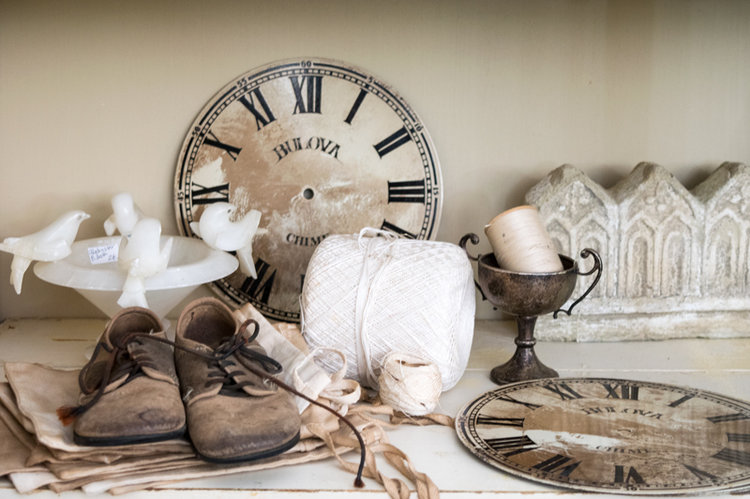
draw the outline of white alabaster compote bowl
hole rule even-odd
[[[171,251],[166,269],[144,280],[145,296],[150,309],[163,318],[178,304],[200,285],[225,277],[238,269],[238,259],[223,251],[213,249],[199,239],[177,236],[161,236],[162,245],[169,237],[173,240]],[[122,308],[117,302],[122,293],[127,275],[118,266],[117,262],[101,263],[93,263],[88,249],[118,245],[121,236],[114,236],[76,241],[71,246],[72,253],[64,259],[52,262],[37,262],[33,269],[36,276],[50,283],[74,289],[110,318]]]

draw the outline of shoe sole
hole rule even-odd
[[[218,458],[207,456],[201,453],[196,448],[196,452],[200,458],[210,463],[223,464],[251,461],[274,456],[282,453],[294,447],[300,441],[300,433],[298,432],[292,439],[275,448],[265,450],[251,454],[239,456],[235,456],[228,458]]]
[[[139,435],[116,437],[93,437],[81,436],[74,432],[73,439],[77,445],[86,446],[115,446],[158,442],[178,438],[184,436],[186,431],[186,425],[181,428],[167,433]]]

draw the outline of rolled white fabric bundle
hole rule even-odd
[[[393,352],[384,357],[381,373],[378,380],[380,398],[382,402],[408,415],[417,416],[429,414],[435,409],[442,391],[441,373],[435,364],[428,362],[417,356],[399,352]]]
[[[473,338],[475,303],[475,291],[472,268],[465,252],[456,244],[398,238],[393,234],[373,229],[364,229],[360,234],[328,236],[316,249],[308,265],[301,300],[301,324],[303,336],[310,348],[323,347],[337,349],[345,353],[348,364],[346,376],[368,387],[377,388],[383,360],[391,351],[416,355],[437,366],[441,375],[442,388],[446,391],[456,384],[466,368]],[[328,371],[334,368],[320,362]]]
[[[529,205],[523,205],[508,210],[496,216],[485,227],[485,232],[490,242],[499,267],[511,271],[537,273],[562,271],[563,267],[555,247],[544,226],[536,208]]]

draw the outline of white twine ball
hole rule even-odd
[[[348,366],[346,376],[366,387],[377,388],[379,374],[385,356],[392,352],[403,352],[415,355],[438,366],[443,389],[448,390],[457,383],[466,368],[473,338],[475,303],[475,290],[472,267],[464,251],[458,245],[442,242],[415,240],[355,234],[328,236],[315,250],[308,265],[300,302],[301,331],[309,348],[324,347],[337,349],[345,354]],[[321,359],[320,365],[331,373],[338,368]]]
[[[441,374],[437,366],[414,355],[398,352],[391,352],[384,358],[381,373],[378,379],[380,397],[382,402],[408,415],[419,416],[431,413],[435,408],[442,390]]]

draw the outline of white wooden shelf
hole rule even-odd
[[[694,387],[750,401],[750,339],[682,339],[651,342],[571,343],[538,342],[536,351],[542,361],[559,372],[562,377],[584,376],[632,379]],[[574,496],[575,492],[566,491],[513,477],[481,462],[463,447],[452,428],[435,426],[422,427],[405,426],[388,431],[389,440],[408,455],[417,469],[431,477],[441,491],[441,497],[455,498],[526,497],[530,494],[535,498]],[[371,480],[366,480],[366,489],[353,489],[353,475],[342,470],[334,459],[272,470],[181,482],[166,488],[133,493],[127,497],[194,497],[203,499],[247,496],[279,499],[313,496],[318,497],[345,498],[357,495],[364,497],[387,497],[381,486]],[[0,360],[37,362],[60,368],[80,367],[86,361],[85,353],[92,349],[104,325],[102,319],[7,320],[0,325]],[[469,367],[456,387],[443,394],[437,411],[454,416],[462,406],[481,394],[496,387],[489,379],[489,369],[511,357],[514,350],[515,322],[477,321]],[[7,480],[0,479],[0,498],[20,497]],[[389,476],[399,476],[385,462],[379,462],[379,467]],[[43,491],[30,496],[36,498],[60,497],[52,492]],[[91,497],[76,491],[61,494],[63,498]]]

